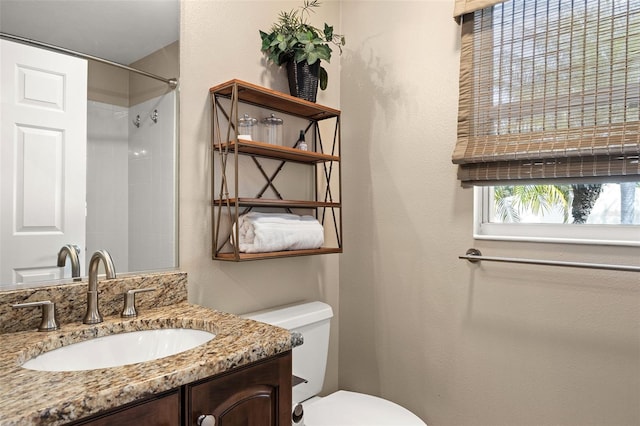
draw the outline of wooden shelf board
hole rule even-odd
[[[241,198],[216,199],[212,202],[213,206],[227,205],[227,200],[230,205],[235,206],[237,200],[238,206],[253,207],[258,207],[305,208],[309,209],[326,207],[327,208],[340,208],[342,204],[335,202],[309,201],[305,200],[286,200],[262,198],[249,198],[239,197]]]
[[[262,142],[241,139],[234,141],[214,144],[215,151],[223,151],[227,150],[233,153],[238,147],[238,152],[246,154],[268,158],[284,160],[311,164],[334,161],[340,161],[340,157],[311,151],[303,151],[299,149]]]
[[[303,117],[308,119],[319,120],[340,116],[339,110],[328,107],[283,93],[237,79],[234,79],[210,88],[210,93],[216,95],[231,98],[233,87],[237,85],[239,100],[248,103],[264,106],[268,105],[268,108],[274,110]]]
[[[323,248],[303,250],[295,250],[260,253],[239,253],[239,258],[237,258],[233,252],[227,253],[220,253],[214,255],[214,259],[232,261],[242,261],[257,260],[273,258],[291,257],[313,255],[342,253],[342,248],[327,248],[323,247]]]

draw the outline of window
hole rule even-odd
[[[480,239],[517,240],[549,242],[627,245],[640,246],[640,185],[636,182],[625,183],[541,185],[523,185],[480,187],[475,188],[475,212],[474,237]]]
[[[463,186],[484,186],[476,191],[476,237],[481,238],[529,239],[549,241],[601,242],[639,245],[640,239],[638,185],[640,176],[640,0],[528,0],[460,2],[461,7],[475,7],[479,10],[461,10],[462,38],[458,140],[452,160],[458,166],[458,176]],[[636,201],[626,201],[635,195]]]

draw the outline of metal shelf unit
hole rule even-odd
[[[210,94],[213,112],[212,117],[211,176],[213,240],[213,259],[229,261],[243,261],[298,256],[338,253],[342,253],[342,239],[340,135],[340,111],[240,80],[235,79],[210,88]],[[325,241],[331,244],[317,249],[254,253],[241,253],[235,237],[239,235],[238,222],[239,216],[255,208],[264,208],[288,211],[299,209],[312,212],[325,229]],[[257,141],[238,138],[239,104],[246,104],[306,120],[306,134],[309,138],[309,151]],[[313,199],[307,200],[286,199],[275,186],[274,180],[282,168],[289,162],[301,164],[313,168]],[[239,195],[239,156],[249,156],[265,180],[264,186],[256,189],[255,195],[244,197]],[[275,172],[269,175],[263,169],[259,159],[276,160],[280,162]],[[262,196],[270,188],[278,198],[269,198]],[[334,122],[329,126],[319,126],[320,121]],[[323,144],[323,135],[325,141],[330,139],[331,143]],[[333,128],[329,136],[328,128]]]

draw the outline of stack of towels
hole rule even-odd
[[[238,221],[239,235],[237,239],[240,252],[255,253],[291,250],[313,249],[320,248],[324,242],[324,231],[322,225],[312,216],[304,215],[251,212],[239,217]],[[234,235],[236,229],[234,225],[233,229]]]

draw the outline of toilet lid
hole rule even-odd
[[[304,426],[345,426],[349,425],[372,426],[426,426],[426,424],[415,415],[406,409],[390,401],[370,395],[346,391],[339,391],[308,404],[303,402],[304,410]]]

